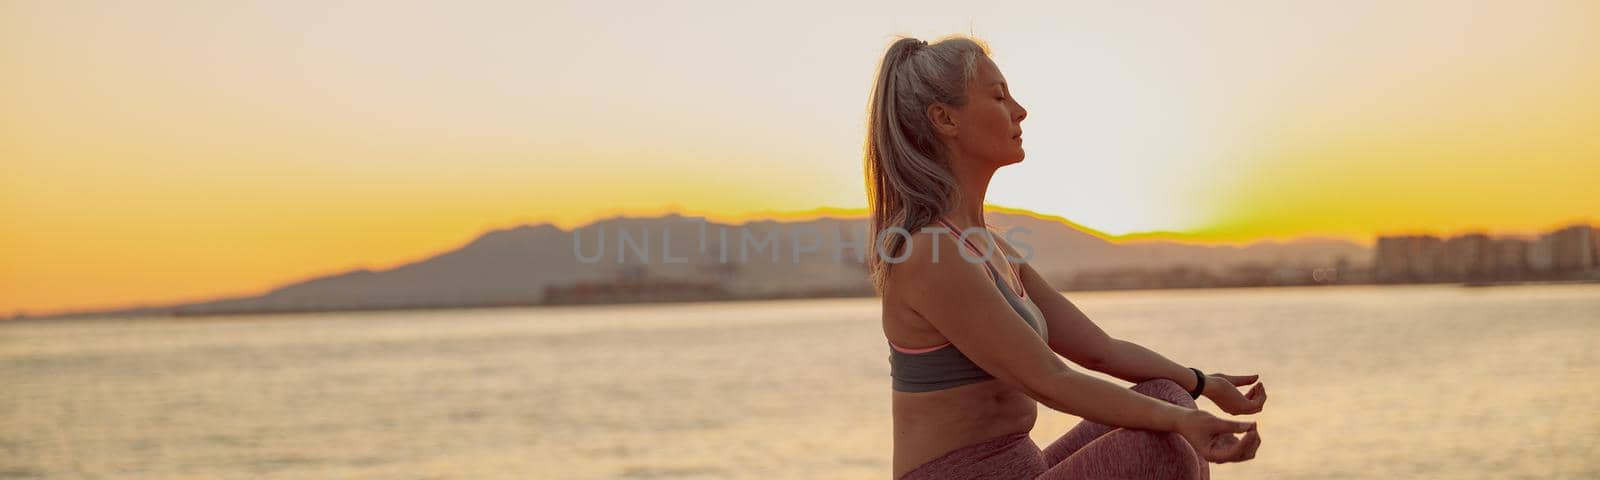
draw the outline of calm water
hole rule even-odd
[[[891,452],[887,352],[872,299],[661,305],[0,324],[0,478],[861,478],[888,478]],[[1428,286],[1077,293],[1068,296],[1111,334],[1149,346],[1175,360],[1213,371],[1262,374],[1273,396],[1259,419],[1265,443],[1254,462],[1212,466],[1218,479],[1449,478],[1455,479],[1600,478],[1600,286],[1481,287]],[[1034,440],[1044,446],[1077,420],[1042,407]]]

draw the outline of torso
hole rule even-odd
[[[1037,418],[1037,402],[1020,391],[1010,388],[995,378],[985,381],[932,392],[892,392],[893,438],[893,478],[899,478],[918,466],[958,448],[1009,434],[1031,432]],[[882,327],[890,342],[911,347],[921,347],[941,344],[949,341],[928,322],[893,294],[890,288],[883,298]],[[1009,268],[1003,263],[999,263],[1000,268]]]

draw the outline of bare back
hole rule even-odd
[[[997,379],[989,380],[931,392],[912,392],[892,391],[893,437],[894,444],[893,475],[898,478],[924,463],[963,446],[1010,434],[1031,432],[1037,417],[1037,402],[1022,392]],[[883,295],[882,326],[886,337],[895,344],[920,347],[941,344],[949,340],[912,307],[903,292],[916,282],[897,281],[891,273]],[[918,235],[909,246],[913,255],[930,255],[935,240],[943,258],[956,257],[957,243],[951,237]],[[973,275],[986,275],[981,264],[967,264]],[[927,260],[914,258],[907,261]]]

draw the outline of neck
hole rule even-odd
[[[985,227],[983,207],[986,191],[996,169],[981,165],[975,162],[957,160],[951,162],[959,196],[948,215],[949,220],[962,229],[975,226]]]

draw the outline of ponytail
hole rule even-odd
[[[866,188],[870,214],[870,245],[867,261],[875,291],[882,295],[890,265],[886,258],[898,258],[906,242],[906,237],[887,231],[896,227],[913,234],[947,213],[960,194],[949,164],[949,155],[935,133],[926,112],[928,107],[936,102],[956,106],[965,104],[965,87],[975,73],[978,55],[988,55],[988,46],[968,37],[952,36],[932,44],[913,38],[900,38],[890,45],[879,65],[876,83],[869,101],[864,156]]]

